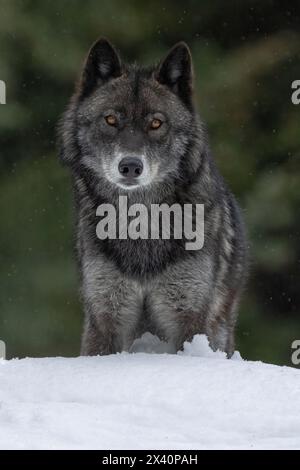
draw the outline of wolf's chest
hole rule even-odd
[[[157,274],[163,271],[168,265],[185,256],[186,254],[183,240],[153,240],[149,239],[145,240],[141,239],[135,240],[128,239],[126,240],[98,240],[98,247],[108,258],[114,262],[120,271],[132,276],[149,276]]]

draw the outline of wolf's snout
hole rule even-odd
[[[138,158],[130,157],[124,157],[120,162],[118,168],[119,172],[123,177],[130,178],[136,178],[142,174],[143,170],[143,165],[142,161]]]

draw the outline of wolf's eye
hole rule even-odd
[[[117,120],[116,116],[112,115],[107,115],[109,116],[105,116],[106,123],[111,126],[116,126],[117,124]]]
[[[151,129],[155,130],[161,127],[162,123],[162,121],[160,119],[156,118],[152,120],[150,124]]]

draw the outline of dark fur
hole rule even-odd
[[[191,56],[185,43],[177,44],[158,66],[148,69],[121,64],[118,54],[106,40],[101,39],[91,48],[75,94],[60,124],[60,153],[62,161],[70,167],[73,176],[77,215],[77,246],[82,282],[82,294],[85,312],[85,325],[82,344],[82,354],[107,354],[129,349],[134,339],[145,331],[150,331],[172,342],[178,349],[196,333],[206,333],[213,349],[221,349],[231,355],[234,349],[234,329],[236,321],[236,309],[245,278],[245,236],[239,208],[215,166],[207,142],[205,130],[193,105]],[[182,240],[99,240],[96,235],[96,209],[99,204],[107,202],[117,205],[119,194],[128,194],[129,204],[142,201],[148,207],[155,202],[205,204],[205,246],[200,251],[186,251]],[[116,155],[120,152],[127,155],[143,153],[147,163],[149,182],[135,190],[121,189],[114,181]],[[166,119],[158,131],[148,131],[147,122],[158,111]],[[118,116],[118,128],[108,127],[103,116],[112,112]]]

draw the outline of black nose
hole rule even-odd
[[[131,157],[124,157],[120,162],[118,167],[120,174],[124,177],[132,178],[136,178],[142,174],[143,170],[143,164],[141,160],[137,158]]]

